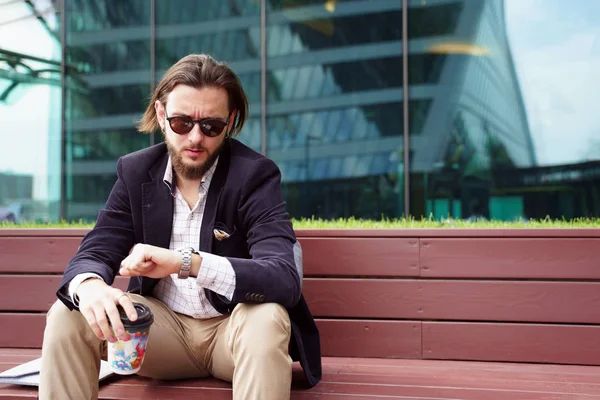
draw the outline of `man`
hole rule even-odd
[[[165,142],[123,157],[117,163],[117,179],[104,208],[99,213],[95,227],[86,236],[67,267],[57,293],[59,299],[49,311],[42,350],[42,366],[39,399],[97,399],[99,365],[106,352],[106,341],[113,342],[124,333],[117,305],[135,320],[136,314],[132,302],[144,303],[153,311],[154,318],[140,375],[160,379],[171,379],[213,376],[233,383],[233,399],[282,400],[290,397],[292,359],[299,359],[309,384],[314,386],[321,378],[320,346],[318,330],[301,293],[301,253],[282,198],[279,170],[273,162],[233,139],[240,131],[247,116],[247,99],[237,76],[225,65],[205,55],[188,55],[171,67],[158,85],[137,129],[143,132],[162,130]],[[131,277],[127,294],[111,286],[117,274]]]

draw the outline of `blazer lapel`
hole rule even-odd
[[[208,252],[212,252],[212,234],[215,223],[217,208],[221,194],[223,190],[228,174],[230,159],[230,139],[227,139],[219,156],[218,164],[210,184],[204,211],[200,235],[200,242],[199,247],[200,251]]]
[[[173,220],[173,198],[167,186],[163,181],[164,174],[169,156],[166,152],[164,157],[156,163],[149,173],[152,180],[143,184],[142,189],[143,227],[144,243],[169,249]]]

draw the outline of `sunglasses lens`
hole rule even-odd
[[[191,118],[183,117],[171,117],[169,121],[171,128],[175,133],[180,134],[184,134],[188,133],[193,129],[194,123]]]
[[[211,137],[215,137],[221,134],[227,123],[220,120],[214,119],[206,119],[208,120],[203,120],[200,124],[201,131],[207,136]]]

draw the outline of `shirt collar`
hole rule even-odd
[[[170,191],[172,196],[175,196],[176,185],[173,185],[173,173],[174,175],[171,158],[169,155],[168,161],[163,179],[163,182],[166,184]],[[211,167],[203,176],[197,191],[200,191],[202,187],[208,188],[212,179],[218,163],[218,156],[214,163]]]

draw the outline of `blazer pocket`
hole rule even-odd
[[[216,223],[213,227],[213,232],[212,230],[213,238],[220,242],[229,240],[236,232],[237,230],[235,226],[233,226],[233,229],[227,227],[225,224],[221,223]]]

